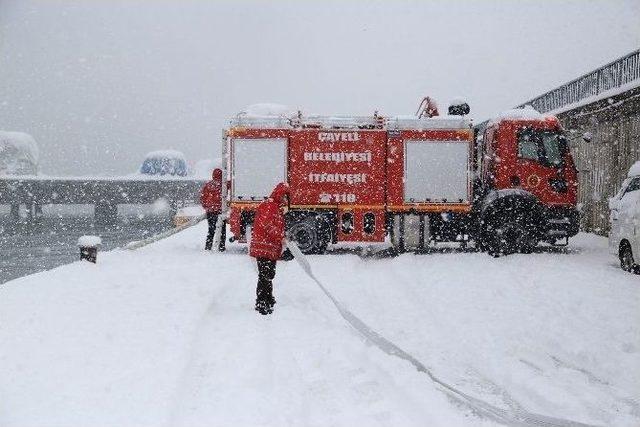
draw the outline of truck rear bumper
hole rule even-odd
[[[557,206],[553,207],[549,207],[545,209],[547,227],[546,228],[545,234],[548,239],[555,239],[572,237],[578,233],[579,229],[579,212],[575,207],[569,206]]]

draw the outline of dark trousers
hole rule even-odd
[[[258,280],[256,292],[257,300],[258,301],[272,302],[273,298],[272,292],[273,288],[272,281],[275,276],[276,270],[276,261],[271,260],[264,258],[257,258],[258,272]]]
[[[206,217],[207,215],[208,227],[208,234],[206,240],[205,246],[205,250],[211,250],[215,233],[216,225],[218,217],[218,213],[207,212]]]

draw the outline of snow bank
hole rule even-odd
[[[84,235],[78,238],[77,245],[81,247],[96,247],[101,245],[102,241],[100,237],[99,236],[91,235]]]
[[[20,132],[16,132],[0,131],[0,175],[4,174],[9,175],[34,175],[37,173],[39,158],[39,152],[38,147],[33,137],[28,134]]]
[[[640,161],[636,161],[630,168],[627,175],[629,177],[640,176]]]
[[[254,313],[256,265],[243,248],[231,243],[224,254],[202,251],[207,225],[202,223],[138,251],[112,251],[102,255],[100,264],[77,263],[5,283],[0,289],[0,361],[0,423],[3,427],[60,425],[179,426],[243,425],[494,426],[446,398],[424,373],[368,344],[344,322],[330,302],[295,263],[279,263],[275,282],[276,312],[268,318]],[[494,259],[480,253],[436,253],[426,256],[406,254],[390,259],[363,259],[347,253],[308,257],[316,274],[351,312],[420,360],[439,377],[472,396],[504,408],[521,406],[531,412],[601,425],[634,426],[639,424],[640,289],[636,277],[620,270],[609,256],[605,238],[580,234],[567,249],[551,249],[528,255],[516,255]]]

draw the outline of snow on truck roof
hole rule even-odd
[[[423,130],[436,129],[471,129],[471,121],[463,116],[451,115],[444,115],[442,116],[436,116],[429,118],[418,118],[414,116],[398,116],[387,119],[387,128],[393,130]]]
[[[453,106],[457,106],[465,104],[469,104],[468,103],[465,98],[461,97],[453,97],[449,102],[449,107]]]
[[[289,129],[301,127],[314,128],[347,129],[372,129],[386,127],[390,129],[467,129],[471,127],[471,121],[463,116],[457,116],[447,115],[428,118],[418,118],[414,116],[394,116],[385,118],[376,114],[365,116],[343,116],[303,115],[287,106],[273,103],[260,103],[250,105],[230,120],[230,127],[261,128],[282,128]],[[451,100],[451,105],[458,105],[466,102],[463,98],[458,97]]]
[[[552,115],[548,114],[543,114],[539,112],[532,107],[528,105],[523,108],[518,108],[514,109],[506,110],[498,114],[497,116],[490,120],[490,124],[496,123],[502,120],[543,120],[556,119],[556,117]]]
[[[327,116],[313,115],[315,116],[300,117],[300,124],[304,126],[318,126],[324,128],[348,128],[369,127],[373,127],[381,125],[381,117],[371,116]]]
[[[306,116],[298,117],[276,116],[252,116],[241,113],[230,121],[231,127],[263,128],[284,128],[305,127],[338,129],[379,128],[384,125],[390,129],[469,129],[472,121],[461,116],[438,116],[430,118],[418,118],[414,116],[396,116],[385,119],[380,116]]]
[[[230,120],[230,127],[236,127],[259,128],[288,128],[292,127],[291,120],[298,114],[285,105],[270,103],[259,103],[250,105]]]
[[[96,247],[101,245],[102,241],[100,237],[99,236],[91,235],[83,235],[78,238],[77,245],[81,247]]]
[[[265,129],[270,128],[292,128],[291,118],[286,117],[274,116],[252,116],[240,114],[230,120],[230,127],[261,128]]]

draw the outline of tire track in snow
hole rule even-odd
[[[321,296],[316,288],[303,287],[302,295],[285,294],[278,304],[284,305],[271,316],[261,316],[240,305],[238,300],[245,300],[247,290],[237,286],[228,286],[207,298],[221,299],[234,305],[222,307],[210,305],[197,321],[193,322],[191,338],[176,389],[167,420],[169,426],[225,425],[223,420],[235,419],[237,425],[253,425],[251,414],[256,408],[249,408],[247,417],[238,413],[237,407],[225,406],[229,403],[249,402],[253,394],[241,372],[226,375],[226,381],[219,376],[228,365],[219,358],[226,354],[260,355],[256,365],[248,367],[242,362],[245,377],[259,375],[252,383],[260,384],[262,392],[258,405],[269,406],[273,397],[291,403],[274,418],[269,418],[272,425],[324,425],[327,417],[338,421],[338,425],[354,425],[360,416],[370,420],[370,425],[408,425],[407,420],[417,420],[418,411],[395,393],[390,393],[386,378],[393,380],[393,375],[373,362],[356,361],[351,351],[314,352],[328,347],[321,343],[334,336],[330,333],[318,336],[314,332],[325,329],[327,322],[343,331],[349,350],[354,335],[333,312],[333,306]],[[297,336],[299,329],[286,327],[290,321],[309,318],[309,312],[317,315],[309,334],[301,344]],[[231,387],[235,396],[220,402],[220,385]],[[219,332],[233,327],[236,340]],[[291,348],[290,341],[303,346],[304,350]],[[298,378],[293,384],[283,381],[290,377]],[[368,372],[369,362],[379,371]],[[400,392],[405,391],[393,382],[392,386]],[[365,349],[359,339],[355,347]],[[318,346],[307,345],[316,342],[321,337]],[[226,415],[220,414],[220,409],[228,411]],[[240,361],[247,362],[248,358],[244,357]]]
[[[253,287],[245,289],[234,284],[221,284],[217,290],[206,297],[212,301],[194,324],[192,336],[187,346],[186,356],[177,383],[167,419],[167,427],[204,425],[225,425],[216,419],[200,418],[194,423],[194,414],[207,409],[203,402],[208,400],[210,391],[208,381],[212,373],[218,372],[210,366],[217,364],[226,354],[230,354],[229,348],[244,354],[260,355],[261,360],[257,366],[252,366],[254,375],[258,375],[257,381],[266,389],[273,389],[277,386],[273,371],[269,369],[254,369],[259,366],[265,367],[274,365],[274,360],[278,354],[285,352],[285,348],[281,349],[272,346],[274,339],[272,328],[273,316],[261,316],[253,311],[253,300],[251,294]],[[236,337],[244,337],[239,341],[226,339],[220,336],[220,315],[226,320],[230,314],[234,319],[236,330]],[[237,292],[242,294],[241,300],[248,296],[240,311],[238,306],[230,308],[229,303],[238,303]],[[249,262],[245,254],[247,261],[253,268],[252,280],[257,273],[256,262]],[[243,330],[238,332],[238,325],[245,325],[249,329]],[[262,396],[263,399],[269,400],[271,396]],[[240,366],[245,371],[248,366]],[[303,372],[296,366],[298,373]],[[257,323],[253,322],[257,318]]]
[[[510,410],[503,409],[467,394],[437,377],[417,359],[372,329],[343,306],[326,288],[315,276],[307,259],[300,251],[295,243],[287,241],[287,245],[304,271],[331,301],[343,318],[357,331],[384,352],[389,355],[397,357],[411,363],[418,371],[427,375],[448,397],[470,409],[478,415],[506,425],[526,427],[532,426],[543,427],[594,427],[591,425],[578,422],[529,412],[524,410],[518,405],[510,405]]]
[[[170,410],[168,414],[168,427],[176,426],[179,419],[179,415],[182,408],[185,394],[188,387],[188,382],[192,375],[196,364],[199,346],[205,336],[204,332],[216,305],[216,301],[219,301],[222,297],[230,292],[231,287],[221,284],[222,288],[217,292],[210,296],[211,300],[206,309],[200,316],[198,320],[195,324],[195,331],[189,343],[186,355],[186,361],[183,366],[181,371],[171,404]]]

